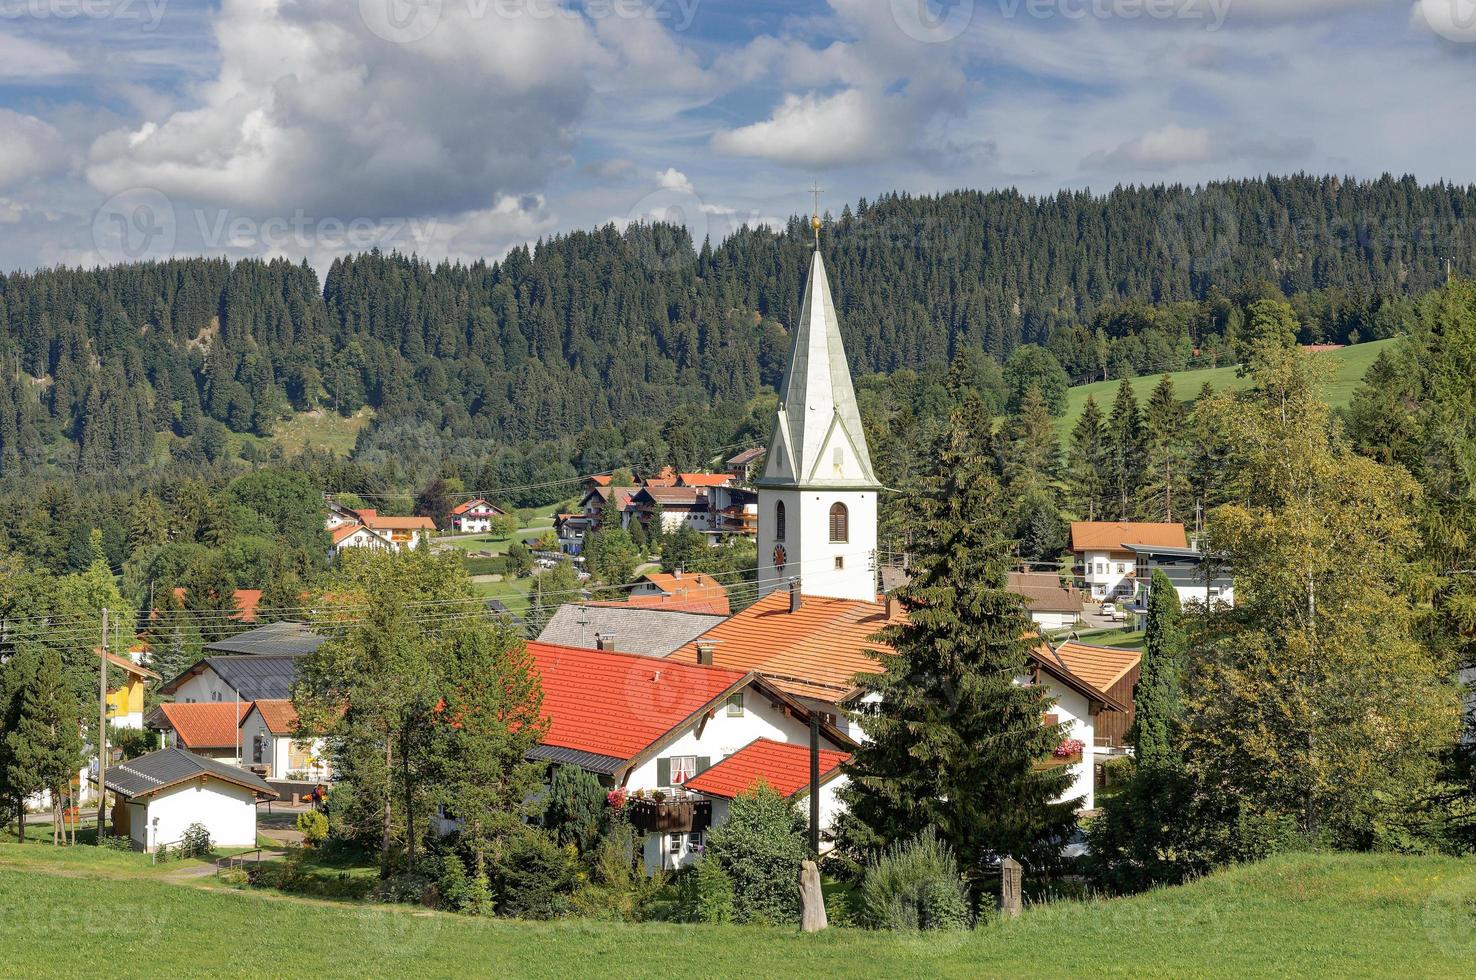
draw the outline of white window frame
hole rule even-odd
[[[671,833],[667,853],[673,857],[680,857],[684,852],[684,834],[680,832]]]
[[[671,787],[679,787],[695,776],[697,763],[695,756],[671,756],[669,760]],[[689,765],[679,767],[679,763],[689,763]]]
[[[743,692],[739,691],[729,696],[726,706],[726,715],[729,717],[743,717],[745,713],[744,697]]]

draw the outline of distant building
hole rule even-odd
[[[1093,601],[1130,600],[1136,595],[1138,572],[1136,556],[1132,546],[1147,546],[1186,549],[1188,544],[1184,524],[1178,523],[1103,522],[1073,522],[1070,532],[1070,549],[1075,557],[1078,580]]]
[[[1151,580],[1154,572],[1163,571],[1177,591],[1181,603],[1196,601],[1212,606],[1217,604],[1234,605],[1234,580],[1225,555],[1200,552],[1191,548],[1169,547],[1146,544],[1134,544],[1127,547],[1134,557],[1139,602],[1145,604],[1151,591]]]
[[[450,527],[454,532],[467,534],[488,533],[492,528],[492,522],[507,516],[503,510],[481,498],[476,498],[457,505],[450,513]]]
[[[202,756],[233,763],[239,761],[241,750],[240,724],[253,705],[250,701],[210,702],[167,702],[159,705],[146,719],[147,728],[159,733],[165,746],[181,748]]]
[[[647,603],[610,602],[606,603],[566,603],[560,606],[538,636],[540,642],[587,649],[605,649],[656,657],[665,657],[722,622],[727,615],[692,611],[679,606],[668,608]]]
[[[268,779],[277,780],[299,779],[316,782],[331,780],[331,771],[324,741],[318,738],[299,739],[296,734],[299,715],[289,699],[273,699],[256,701],[240,722],[240,742],[244,756],[242,764]]]
[[[743,451],[728,459],[726,463],[727,471],[740,481],[751,483],[766,452],[763,447],[755,447]]]
[[[1058,574],[1051,572],[1010,572],[1008,578],[1006,590],[1024,597],[1031,620],[1045,630],[1052,631],[1071,628],[1079,621],[1083,608],[1083,596],[1076,588],[1063,586]]]
[[[108,692],[106,701],[108,724],[118,728],[142,729],[144,725],[144,698],[146,681],[151,680],[157,682],[161,680],[159,675],[141,666],[132,659],[109,653],[105,655],[109,663],[123,672],[125,679],[121,686]]]
[[[437,530],[434,521],[430,517],[381,515],[374,509],[353,509],[330,501],[328,513],[325,523],[335,552],[341,553],[350,548],[365,547],[382,550],[395,549],[405,551],[417,549]]]
[[[130,839],[136,849],[148,852],[178,844],[192,824],[204,825],[213,847],[255,847],[257,802],[275,799],[278,795],[259,777],[242,769],[177,748],[168,748],[107,767],[104,785],[118,799],[111,813],[113,833]]]

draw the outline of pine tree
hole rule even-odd
[[[1059,444],[1054,423],[1039,386],[1032,383],[1021,401],[1018,413],[1006,422],[1002,450],[1004,485],[1012,494],[1044,490],[1054,496],[1061,490],[1059,478]]]
[[[1143,415],[1143,470],[1139,499],[1143,516],[1156,521],[1174,522],[1182,519],[1187,497],[1186,452],[1184,441],[1184,410],[1177,397],[1172,379],[1165,374],[1154,389]]]
[[[1182,711],[1179,694],[1179,676],[1185,641],[1185,636],[1178,594],[1163,570],[1155,570],[1151,579],[1145,649],[1140,666],[1140,677],[1134,696],[1135,716],[1129,740],[1134,746],[1137,765],[1142,768],[1176,766],[1180,758],[1177,729]]]
[[[990,469],[989,419],[977,397],[969,396],[951,418],[949,430],[918,493],[914,576],[897,594],[910,621],[877,634],[894,651],[882,655],[883,672],[860,679],[863,689],[877,696],[856,714],[867,735],[850,766],[848,835],[855,846],[881,846],[914,837],[931,826],[954,847],[976,883],[990,852],[1043,858],[1048,841],[1071,826],[1075,801],[1054,802],[1067,791],[1071,778],[1066,768],[1037,769],[1036,764],[1060,744],[1063,726],[1041,724],[1051,702],[1040,687],[1016,683],[1028,671],[1033,629],[1019,597],[1005,591],[1013,544],[1002,536],[1003,494]]]
[[[1107,516],[1112,520],[1131,521],[1135,515],[1134,498],[1143,467],[1143,438],[1141,416],[1136,396],[1130,382],[1125,380],[1120,383],[1106,428],[1108,500],[1111,510]]]
[[[1070,489],[1070,502],[1077,515],[1089,521],[1100,520],[1106,514],[1109,461],[1104,418],[1094,398],[1088,395],[1083,411],[1072,432],[1067,457],[1068,485]]]
[[[40,658],[36,648],[26,648],[0,663],[0,803],[4,803],[3,813],[16,815],[19,842],[24,843],[26,831],[26,799],[44,787],[28,771],[17,764],[10,737],[6,733],[18,732],[26,691],[34,684]]]
[[[53,844],[61,844],[63,799],[68,794],[71,779],[78,773],[83,761],[78,702],[67,683],[61,658],[54,650],[46,649],[41,653],[36,670],[25,687],[17,727],[6,734],[16,784],[44,789],[50,794],[53,808]]]

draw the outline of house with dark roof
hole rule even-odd
[[[106,768],[105,787],[117,798],[111,816],[114,834],[130,838],[135,848],[148,852],[177,845],[192,824],[202,824],[208,832],[213,845],[219,847],[250,847],[256,844],[257,801],[275,799],[277,795],[260,777],[239,768],[173,746]]]
[[[1073,586],[1069,587],[1063,585],[1058,574],[1051,572],[1010,572],[1005,589],[1024,598],[1031,620],[1046,631],[1069,629],[1080,619],[1084,602],[1081,592]]]
[[[700,664],[687,664],[624,653],[582,649],[532,642],[527,645],[543,689],[543,709],[549,729],[531,756],[551,764],[572,764],[595,774],[613,791],[622,792],[630,802],[632,822],[643,835],[647,869],[680,867],[690,863],[699,852],[712,821],[711,800],[686,790],[686,783],[761,738],[783,744],[809,745],[809,709],[757,674]],[[821,725],[822,749],[849,753],[855,743],[828,723]]]
[[[174,696],[176,701],[183,703],[242,702],[290,698],[300,654],[228,654],[207,656],[162,686],[161,693]]]
[[[766,452],[765,447],[754,447],[745,450],[729,458],[726,462],[727,471],[742,482],[749,482],[753,479]]]
[[[275,622],[206,644],[203,649],[209,654],[292,655],[304,655],[314,652],[324,641],[324,637],[316,633],[306,624],[293,622]]]
[[[537,638],[540,642],[589,649],[608,649],[654,657],[664,657],[722,622],[726,615],[691,611],[680,605],[665,608],[658,604],[630,602],[590,603],[567,603],[559,607]]]

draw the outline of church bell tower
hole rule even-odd
[[[816,240],[800,318],[794,329],[793,342],[762,477],[758,481],[758,578],[763,594],[798,579],[802,595],[874,602],[876,597],[877,496],[880,486],[873,472],[826,271],[819,248],[818,202],[812,223]]]

